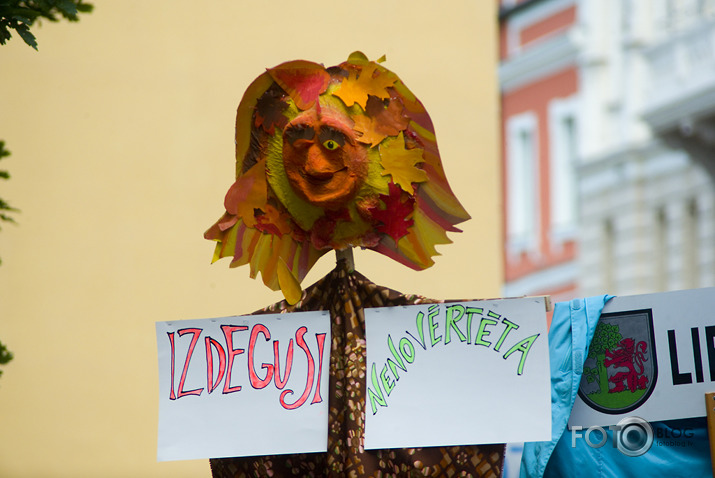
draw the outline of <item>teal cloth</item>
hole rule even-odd
[[[578,476],[589,477],[661,476],[690,478],[712,476],[708,438],[705,418],[700,418],[651,423],[654,433],[654,444],[648,452],[638,457],[628,457],[611,445],[613,439],[611,430],[607,430],[608,440],[601,448],[590,448],[583,438],[573,441],[570,432],[566,430],[568,421],[578,390],[588,349],[603,307],[612,296],[605,295],[556,304],[549,332],[550,364],[552,387],[552,441],[524,443],[520,474],[521,478],[561,477]]]

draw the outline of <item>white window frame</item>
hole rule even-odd
[[[550,218],[549,231],[551,244],[558,245],[575,238],[578,225],[578,183],[577,166],[580,155],[579,146],[580,131],[579,130],[578,101],[576,96],[553,100],[549,105],[549,145],[550,157],[549,166],[550,184],[549,191],[550,195],[549,202]],[[572,120],[571,138],[565,128],[567,120]]]
[[[538,119],[534,112],[527,112],[508,118],[506,126],[507,133],[506,142],[506,224],[507,250],[510,255],[515,256],[525,252],[533,254],[538,253],[540,232],[540,207],[539,168],[540,163],[539,150]],[[531,152],[525,151],[524,146],[525,135],[530,138]]]

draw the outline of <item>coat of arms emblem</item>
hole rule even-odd
[[[657,378],[657,365],[652,317],[652,311],[648,309],[613,313],[602,314],[594,334],[584,366],[583,374],[578,392],[583,401],[593,409],[607,414],[622,414],[637,409],[647,400],[654,389]]]

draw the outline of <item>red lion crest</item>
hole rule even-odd
[[[621,341],[615,349],[605,351],[606,358],[603,363],[607,367],[612,365],[617,368],[627,368],[629,371],[622,371],[617,373],[607,380],[615,385],[613,388],[609,388],[609,393],[623,392],[626,388],[633,393],[637,390],[646,388],[648,381],[648,377],[644,375],[644,368],[643,363],[647,360],[645,356],[647,349],[647,345],[643,340],[635,344],[634,338],[626,338]]]

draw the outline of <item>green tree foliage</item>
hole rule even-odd
[[[0,0],[0,44],[4,44],[11,38],[13,29],[23,40],[26,44],[37,50],[37,42],[35,36],[30,32],[30,28],[36,21],[44,19],[51,21],[58,21],[63,18],[69,21],[79,21],[78,13],[88,13],[92,11],[94,5],[86,3],[81,0]]]
[[[0,342],[0,365],[4,365],[8,363],[13,358],[13,354],[9,351],[7,349],[5,345]],[[0,370],[0,377],[2,374],[2,370]]]
[[[18,211],[0,198],[0,223],[4,221],[7,222],[14,222],[14,220],[8,213]],[[5,345],[0,342],[0,365],[6,365],[14,356],[8,351]],[[10,155],[9,151],[6,150],[4,146],[4,141],[0,141],[0,160]],[[9,179],[10,176],[8,172],[4,170],[0,170],[0,179]],[[2,374],[2,370],[0,370],[0,377]]]
[[[591,358],[595,358],[606,353],[604,351],[614,349],[623,338],[619,331],[619,327],[615,325],[599,322],[595,331],[594,336],[590,345],[588,357]]]
[[[78,13],[88,13],[92,11],[94,5],[86,3],[81,0],[0,0],[0,45],[4,45],[12,36],[13,29],[23,40],[26,44],[37,50],[37,42],[35,36],[30,32],[30,28],[35,22],[43,19],[54,22],[63,19],[70,21],[79,21]],[[0,197],[0,222],[15,222],[9,213],[18,211]],[[12,353],[8,351],[5,345],[0,342],[0,365],[6,365],[13,357]],[[6,150],[4,141],[0,141],[0,161],[11,154]],[[9,179],[10,175],[6,170],[0,170],[0,179]]]
[[[14,222],[14,219],[7,214],[11,212],[16,212],[17,210],[13,208],[7,203],[4,200],[0,199],[0,221],[10,222]],[[4,141],[0,141],[0,160],[10,155],[10,152],[5,149],[5,145]],[[7,170],[0,170],[0,179],[8,180],[10,176]]]
[[[0,223],[5,222],[15,222],[13,218],[8,214],[18,210],[12,207],[4,200],[0,197]],[[10,155],[10,152],[5,149],[5,145],[4,141],[0,141],[0,160]],[[0,179],[8,180],[10,176],[7,170],[0,170]],[[0,259],[0,265],[2,262]]]
[[[599,381],[599,394],[608,393],[609,389],[607,371],[604,363],[606,351],[616,348],[623,338],[617,325],[608,324],[599,321],[589,348],[588,358],[592,358],[596,360],[596,367],[585,371],[589,383],[593,381]]]

